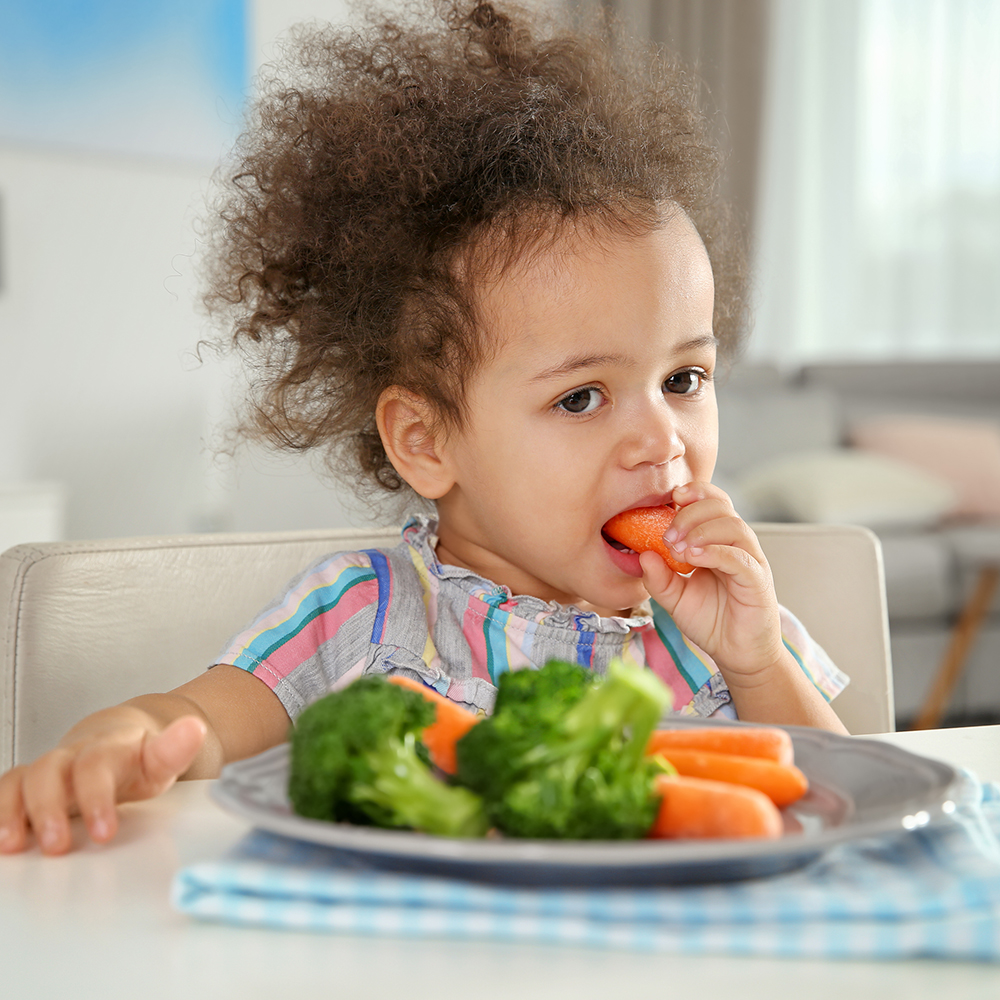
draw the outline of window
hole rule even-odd
[[[979,356],[1000,354],[1000,4],[994,0],[774,0],[770,70],[765,100],[762,173],[757,218],[758,309],[750,356],[789,363],[824,358]]]

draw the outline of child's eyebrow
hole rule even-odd
[[[572,357],[560,364],[538,373],[531,378],[531,383],[563,378],[583,369],[603,366],[615,366],[624,368],[634,365],[634,361],[621,354],[608,354],[606,355],[591,355]]]
[[[625,369],[636,366],[635,360],[623,354],[607,354],[603,355],[583,355],[572,357],[561,363],[538,373],[531,377],[530,382],[535,383],[564,378],[581,370],[604,366],[615,366]],[[678,344],[673,353],[677,355],[704,348],[717,346],[717,338],[711,333]]]

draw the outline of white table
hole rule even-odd
[[[247,830],[245,824],[223,813],[207,799],[207,781],[179,784],[160,799],[123,808],[120,837],[106,849],[90,845],[62,858],[42,858],[37,851],[0,859],[0,997],[128,1000],[311,997],[427,1000],[550,1000],[625,997],[767,1000],[786,997],[811,1000],[905,997],[909,1000],[1000,996],[1000,967],[924,960],[895,963],[659,956],[537,945],[410,940],[267,931],[196,922],[171,910],[167,892],[175,871],[184,864],[218,857]],[[882,738],[908,749],[975,769],[985,780],[1000,780],[1000,726],[894,734]]]

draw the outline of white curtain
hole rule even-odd
[[[749,357],[788,364],[820,358],[1000,356],[1000,0],[772,0],[770,70],[766,88],[756,234],[757,316]]]
[[[640,36],[648,37],[680,57],[702,82],[703,100],[716,125],[719,140],[728,158],[721,192],[734,209],[740,224],[752,230],[757,195],[762,93],[767,57],[769,0],[602,0],[603,5]]]

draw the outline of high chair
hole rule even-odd
[[[32,759],[49,748],[83,715],[142,693],[168,690],[197,675],[238,631],[312,561],[331,551],[393,546],[399,540],[398,528],[177,536],[18,545],[0,555],[0,771]],[[779,599],[798,617],[853,681],[833,706],[851,733],[891,732],[894,722],[885,597],[879,544],[872,532],[853,526],[755,525],[771,565]]]

